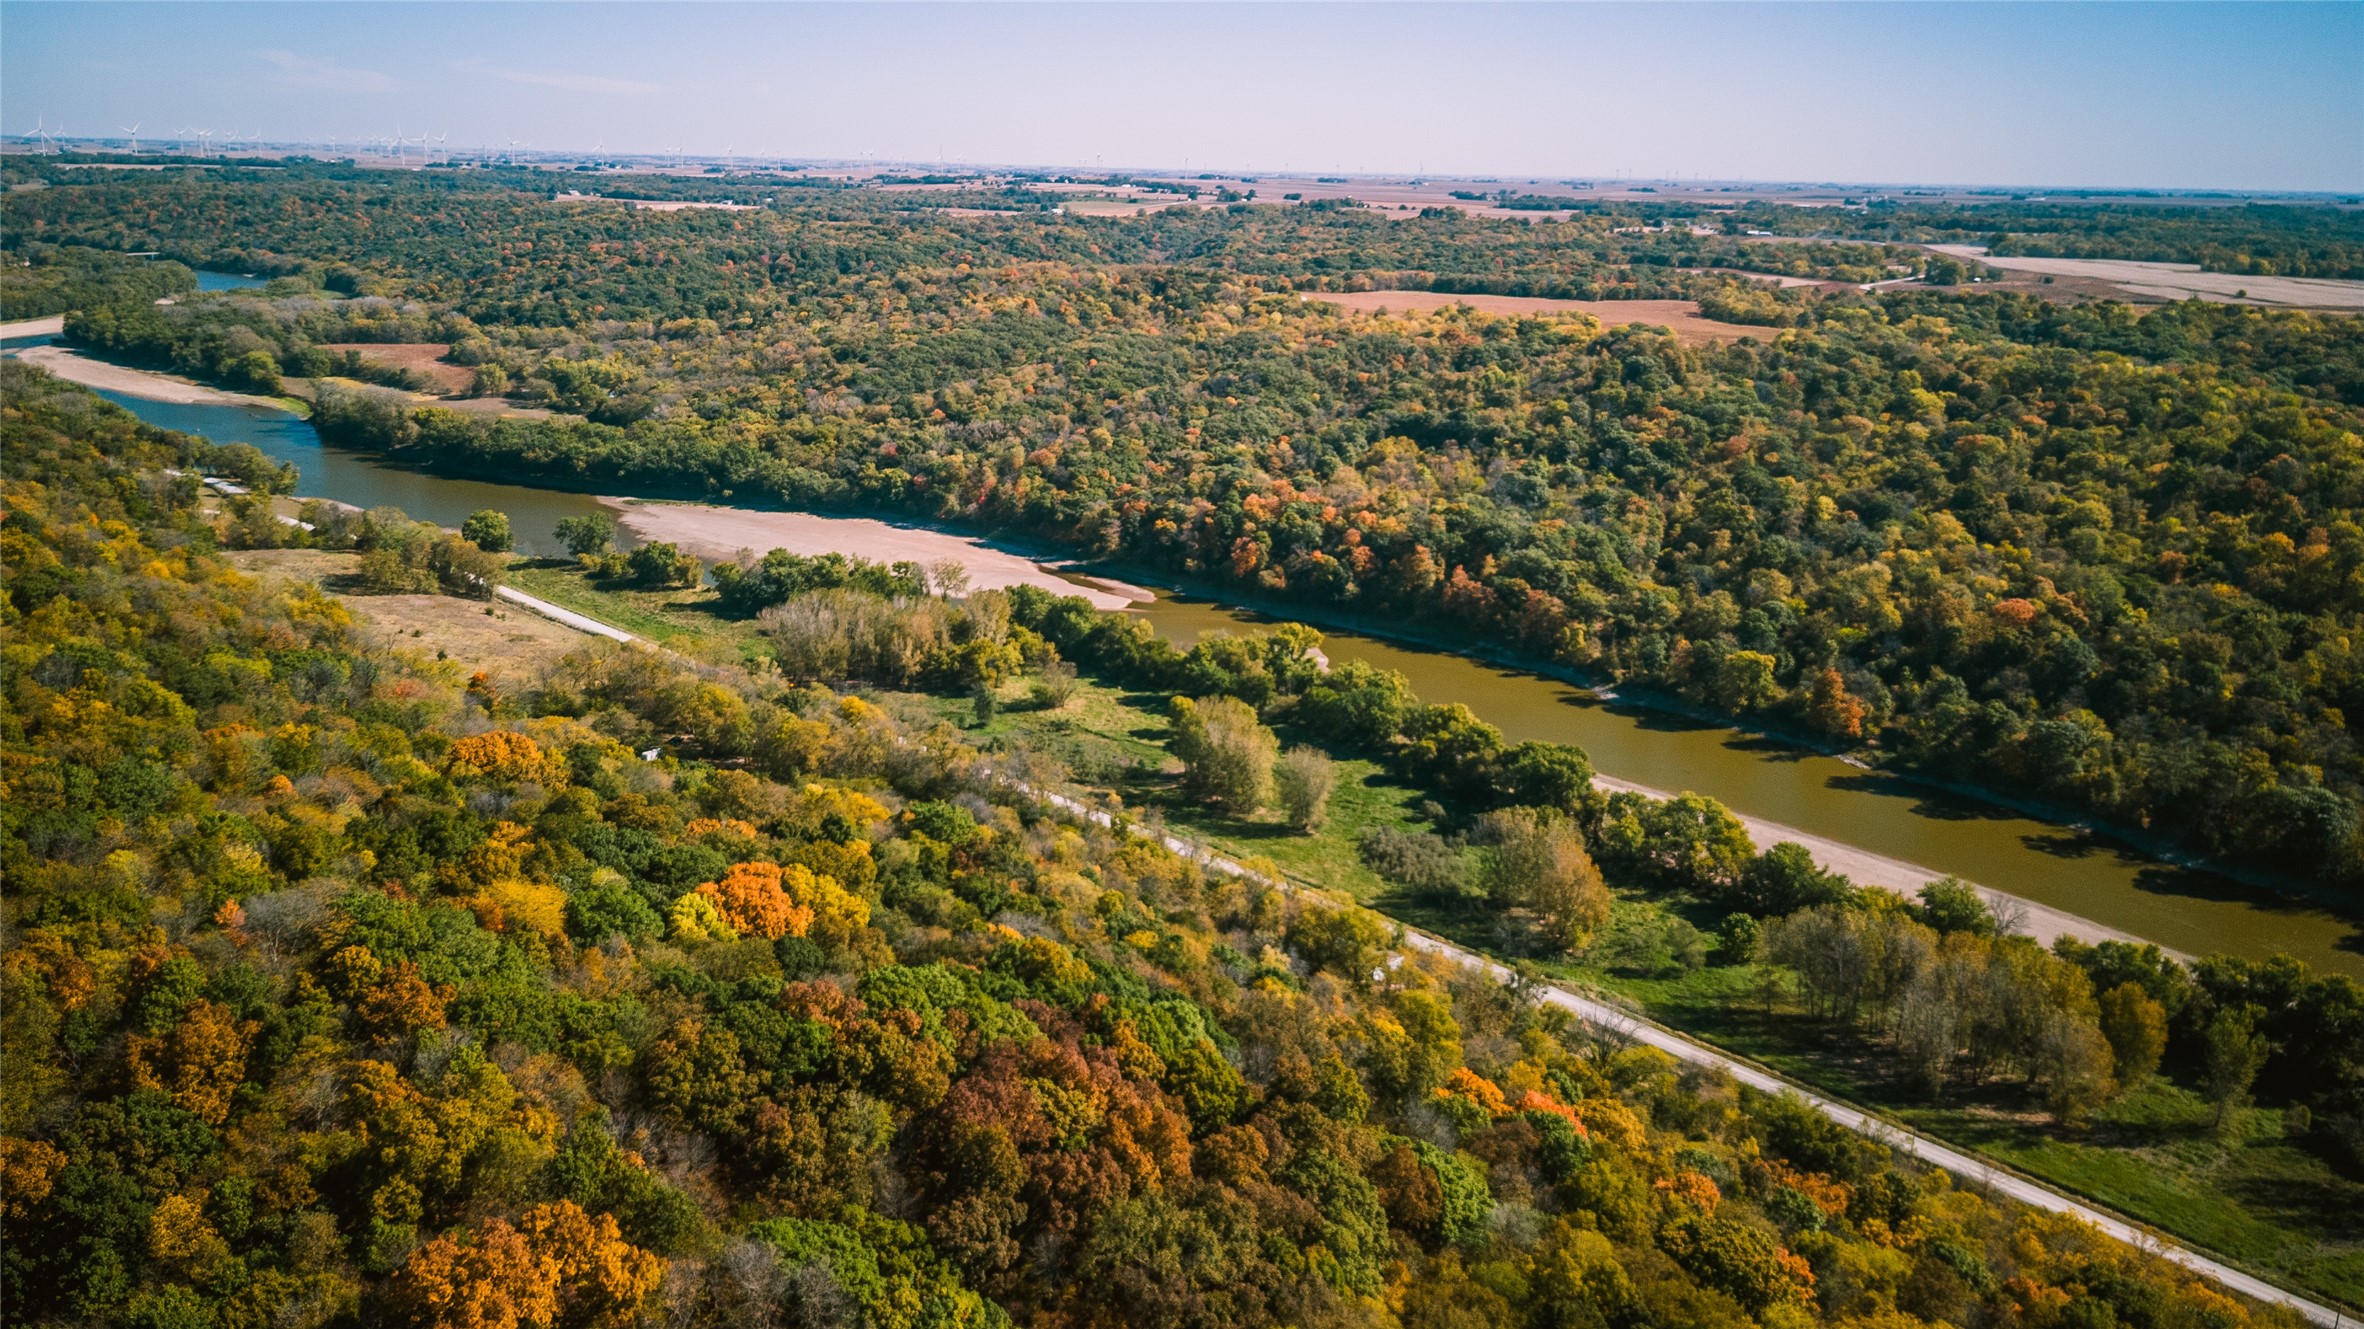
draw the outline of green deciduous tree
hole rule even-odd
[[[500,553],[509,551],[513,545],[511,526],[506,514],[496,510],[487,509],[474,512],[461,525],[461,535],[487,552]]]
[[[615,534],[615,523],[605,512],[595,512],[562,519],[555,528],[555,536],[570,552],[578,556],[602,555],[609,549]]]
[[[2157,1069],[2167,1044],[2168,1024],[2166,1009],[2136,982],[2125,982],[2104,992],[2099,998],[2100,1028],[2112,1048],[2118,1082],[2126,1090],[2138,1089]]]
[[[2255,1014],[2245,1007],[2218,1011],[2203,1028],[2201,1044],[2203,1092],[2213,1108],[2213,1125],[2221,1131],[2235,1112],[2248,1104],[2250,1091],[2267,1057],[2270,1048],[2258,1030]]]
[[[1168,747],[1185,765],[1184,785],[1192,795],[1215,801],[1236,814],[1252,813],[1270,801],[1278,741],[1249,705],[1230,697],[1191,698],[1175,697],[1168,710],[1174,733]]]

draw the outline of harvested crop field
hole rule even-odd
[[[2119,298],[2143,302],[2169,302],[2195,298],[2211,302],[2346,311],[2364,310],[2364,281],[2336,279],[2263,276],[2203,271],[2197,264],[2105,259],[1992,256],[1982,247],[1963,245],[1930,245],[1929,249],[1985,264],[2008,273],[2102,284]]]
[[[465,391],[473,384],[474,374],[470,368],[443,361],[451,347],[442,343],[323,343],[321,348],[336,353],[355,352],[369,362],[415,372],[431,380],[442,393],[448,395]]]
[[[1819,287],[1830,289],[1854,289],[1854,283],[1770,273],[1734,268],[1709,267],[1705,268],[1684,268],[1679,270],[1690,273],[1733,277],[1782,288]]]
[[[1141,212],[1154,212],[1170,208],[1196,206],[1187,199],[1169,196],[1154,198],[1091,198],[1070,200],[1062,205],[1070,215],[1097,217],[1129,217]]]
[[[622,203],[630,207],[645,210],[662,212],[688,210],[758,210],[756,205],[747,205],[725,202],[618,199],[612,201]]]
[[[1703,317],[1696,302],[1673,300],[1589,301],[1563,299],[1440,292],[1391,290],[1360,292],[1307,292],[1302,298],[1365,313],[1430,311],[1460,305],[1491,314],[1586,314],[1608,327],[1639,323],[1668,327],[1685,344],[1732,342],[1748,336],[1770,342],[1782,329],[1727,323]]]

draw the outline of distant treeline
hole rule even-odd
[[[70,245],[28,244],[4,251],[7,260],[0,263],[0,320],[17,321],[114,304],[147,304],[197,289],[195,273],[186,265],[168,260],[151,260]]]
[[[1846,213],[1755,203],[1736,214],[1745,222],[1789,234],[1841,234],[1888,241],[1948,242],[1982,244],[1998,254],[2195,263],[2212,272],[2364,280],[2364,213],[2352,207],[2252,203],[2179,205],[2171,202],[2051,202],[2013,201],[1967,205],[1885,203]]]

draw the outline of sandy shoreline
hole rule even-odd
[[[57,378],[80,385],[173,404],[258,405],[276,407],[280,404],[270,399],[222,391],[158,373],[109,364],[58,346],[37,346],[14,352],[16,358],[42,369]]]
[[[0,338],[11,339],[21,337],[53,335],[62,335],[65,315],[59,315],[0,323]]]
[[[1875,887],[1910,900],[1920,889],[1947,876],[1911,863],[1735,810],[1732,815],[1743,824],[1759,853],[1785,841],[1801,845],[1822,869],[1843,874],[1859,886]],[[2093,945],[2106,940],[2145,944],[2145,938],[2033,900],[1972,883],[1976,891],[1999,911],[2020,913],[2022,931],[2048,947],[2059,937],[2067,936]],[[1663,801],[1677,797],[1677,792],[1598,774],[1594,785],[1605,792],[1633,792]],[[2185,954],[2168,948],[2167,953],[2186,960]]]
[[[1146,590],[1098,577],[1069,579],[1038,563],[969,536],[863,518],[832,517],[806,513],[736,509],[694,504],[644,503],[604,499],[618,511],[620,523],[644,540],[672,542],[707,559],[734,560],[743,550],[759,556],[775,548],[806,556],[837,552],[885,563],[908,561],[927,565],[953,559],[967,572],[972,589],[1000,589],[1029,584],[1063,595],[1080,595],[1099,609],[1114,610],[1153,598]]]

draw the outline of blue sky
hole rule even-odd
[[[2138,187],[2364,190],[2364,3],[1312,4],[206,4],[128,4],[3,0],[0,20],[0,129],[20,134],[40,116],[76,135],[140,124],[144,138],[190,125],[284,140],[447,132],[453,148],[521,141],[539,148],[766,152],[804,157],[1126,167]]]

